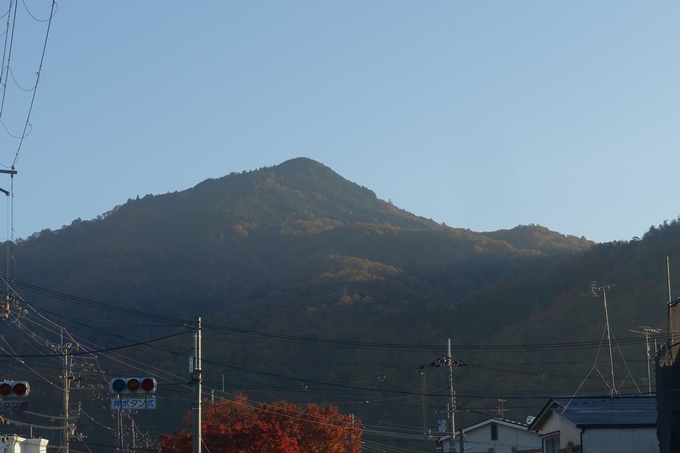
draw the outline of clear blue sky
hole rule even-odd
[[[14,183],[14,237],[24,237],[46,228],[57,229],[77,218],[90,219],[136,196],[184,190],[208,178],[274,165],[298,156],[312,158],[406,210],[451,226],[486,232],[532,223],[601,242],[642,236],[649,227],[680,216],[673,180],[680,169],[680,3],[609,1],[530,2],[292,1],[283,2],[175,1],[60,1],[51,29],[31,119],[32,131],[21,146]],[[11,64],[13,78],[24,88],[34,84],[46,23],[33,21],[20,1]],[[2,123],[14,134],[20,133],[31,98],[8,79]],[[17,149],[17,141],[0,127],[0,164],[11,165]],[[50,1],[25,2],[38,20],[48,18]],[[1,175],[0,187],[8,188],[9,177]]]

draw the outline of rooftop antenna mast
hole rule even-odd
[[[610,327],[607,304],[606,293],[607,290],[617,285],[616,284],[612,284],[600,287],[597,286],[597,282],[593,281],[590,286],[591,294],[595,297],[599,297],[599,293],[602,292],[604,301],[604,305],[606,321],[606,326],[608,342],[609,353],[610,359],[610,371],[611,375],[612,383],[610,390],[610,397],[618,393],[616,387],[613,363],[613,359],[611,339]]]
[[[513,409],[506,408],[504,407],[504,403],[508,401],[505,399],[498,398],[498,402],[502,405],[501,406],[496,408],[493,412],[499,413],[500,419],[505,420],[505,412],[511,411]]]

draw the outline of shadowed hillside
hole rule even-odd
[[[348,256],[396,267],[440,294],[435,299],[443,303],[454,301],[470,291],[495,283],[528,279],[591,247],[590,241],[564,236],[536,226],[514,228],[512,238],[494,237],[494,233],[479,234],[466,230],[443,227],[432,221],[417,217],[377,198],[373,192],[346,180],[328,168],[309,159],[298,158],[277,166],[206,181],[185,191],[131,200],[93,221],[76,220],[69,226],[56,231],[44,231],[18,243],[15,252],[17,258],[14,270],[16,279],[125,305],[142,296],[150,307],[162,311],[166,305],[181,307],[190,299],[193,310],[187,316],[201,314],[201,306],[212,307],[216,304],[250,302],[275,290],[289,289],[323,275],[332,256]]]
[[[446,227],[401,210],[311,159],[297,158],[276,166],[205,181],[188,190],[132,200],[91,221],[78,220],[57,231],[45,230],[15,244],[15,288],[36,313],[45,313],[81,336],[79,342],[97,344],[90,349],[105,350],[182,332],[184,321],[201,315],[205,323],[206,387],[232,394],[242,392],[265,401],[286,398],[297,403],[344,404],[368,423],[414,424],[420,417],[423,398],[436,406],[446,392],[437,374],[422,379],[417,369],[441,353],[447,338],[452,338],[461,355],[465,345],[491,345],[526,340],[522,326],[547,330],[534,343],[556,338],[545,317],[561,294],[582,286],[570,267],[602,249],[584,238],[566,236],[535,225],[488,233]],[[148,364],[161,383],[181,380],[187,359],[187,343],[176,339],[161,348],[134,349],[129,353],[139,364],[129,370],[130,362],[102,355],[100,366],[109,374],[141,373]],[[486,360],[466,353],[464,359],[477,367],[461,370],[459,378],[473,383],[468,392],[510,391],[502,383],[496,390],[483,387],[487,381],[478,374]],[[181,413],[174,410],[152,420],[162,432],[170,432]],[[493,360],[500,364],[532,360],[516,352]],[[32,349],[26,344],[38,337],[28,335],[12,346],[21,354]],[[179,395],[158,390],[166,405],[180,404]],[[34,390],[49,404],[46,391],[37,383]],[[378,404],[356,407],[356,401],[372,401]],[[427,379],[434,390],[422,395]],[[47,368],[45,373],[57,376],[60,370]],[[99,376],[97,385],[106,386],[105,376]]]

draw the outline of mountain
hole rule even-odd
[[[56,231],[43,231],[15,245],[15,277],[42,286],[123,304],[143,295],[151,308],[166,305],[183,306],[181,300],[200,298],[192,307],[222,303],[226,299],[238,303],[260,298],[272,291],[301,285],[329,272],[356,272],[356,267],[369,262],[393,267],[431,287],[429,292],[440,293],[435,299],[455,301],[468,292],[496,282],[529,278],[588,249],[593,244],[583,238],[568,237],[537,226],[519,227],[504,233],[477,234],[471,231],[444,227],[432,221],[413,215],[377,198],[373,192],[346,180],[325,166],[306,158],[298,158],[276,166],[205,181],[185,191],[131,200],[92,221],[76,220],[69,226]]]
[[[566,236],[556,232],[551,231],[546,228],[539,225],[531,225],[518,227],[508,230],[500,230],[492,232],[485,232],[481,234],[492,239],[506,242],[514,247],[518,249],[533,249],[540,250],[544,253],[550,252],[583,250],[588,241],[584,237],[578,238],[574,236]]]
[[[513,379],[503,381],[503,373],[495,369],[491,381],[480,375],[486,365],[470,352],[475,350],[505,368],[535,360],[520,351],[497,355],[492,347],[513,342],[568,341],[555,335],[566,331],[573,341],[592,332],[593,325],[550,328],[556,303],[582,291],[579,269],[596,269],[604,246],[533,225],[486,233],[448,227],[401,210],[311,159],[297,158],[275,166],[209,180],[183,191],[132,199],[92,221],[77,220],[56,231],[46,230],[14,244],[13,284],[26,308],[2,328],[21,324],[12,346],[19,355],[59,342],[59,329],[45,327],[46,318],[74,333],[72,340],[83,351],[131,348],[126,360],[102,351],[96,358],[100,372],[89,372],[90,385],[107,386],[104,374],[149,373],[161,380],[158,396],[175,409],[160,417],[144,419],[162,433],[177,428],[182,411],[178,395],[162,388],[186,375],[187,343],[181,339],[183,321],[200,316],[205,321],[205,385],[221,394],[241,391],[261,400],[290,399],[301,405],[313,402],[341,404],[371,424],[393,423],[408,426],[422,422],[422,403],[440,404],[446,393],[437,374],[423,378],[417,368],[442,353],[447,337],[471,365],[456,377],[468,381],[467,394],[528,391]],[[40,376],[57,381],[60,369],[45,365]],[[48,405],[50,391],[37,382],[33,389]],[[146,345],[147,341],[167,337],[162,346]],[[435,390],[425,393],[428,379]],[[493,381],[494,389],[483,387]]]

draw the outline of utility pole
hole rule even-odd
[[[427,435],[428,431],[427,424],[427,418],[426,395],[426,384],[425,373],[421,371],[421,391],[423,399],[422,405],[423,407],[423,435]]]
[[[132,441],[131,448],[131,452],[135,453],[137,451],[136,442],[136,430],[134,418],[130,417],[129,417],[131,421],[131,443]]]
[[[63,406],[62,411],[63,418],[62,441],[62,449],[64,453],[69,453],[70,441],[70,432],[71,428],[70,423],[69,405],[70,391],[70,382],[72,378],[71,363],[71,358],[69,354],[69,351],[72,346],[72,343],[64,343],[64,329],[62,326],[61,331],[60,344],[58,348],[63,357]]]
[[[62,445],[64,453],[69,453],[69,436],[70,432],[69,419],[70,379],[70,367],[68,349],[62,346],[62,350],[64,355],[64,368],[63,383],[64,387],[63,398],[63,413],[64,421]]]
[[[193,453],[201,453],[202,439],[202,431],[201,427],[202,419],[202,370],[201,347],[202,340],[201,335],[201,319],[199,316],[192,325],[194,332],[193,346],[194,352],[191,363],[190,378],[194,386],[194,393],[192,405],[193,435]]]
[[[461,367],[466,365],[464,362],[452,359],[451,338],[448,339],[447,357],[442,358],[438,358],[429,365],[432,367],[442,367],[445,363],[448,367],[449,375],[450,403],[447,403],[447,411],[450,415],[451,434],[450,435],[449,444],[452,452],[455,453],[456,449],[455,441],[456,437],[455,422],[456,400],[455,390],[453,382],[453,366]],[[464,448],[462,436],[462,430],[461,432],[461,452],[464,452]],[[446,450],[446,445],[445,443],[443,453],[451,453]],[[425,365],[421,365],[421,369],[424,369]],[[439,432],[445,432],[445,429]]]
[[[451,440],[452,452],[455,453],[456,451],[455,438],[456,440],[455,421],[455,413],[456,409],[455,392],[453,381],[453,366],[451,346],[451,340],[449,337],[448,341],[447,354],[447,360],[449,371],[449,384],[451,401],[450,404],[451,432]]]
[[[10,280],[13,276],[12,254],[13,248],[13,230],[14,226],[12,222],[12,230],[5,241],[6,247],[6,293],[8,297],[13,293],[10,287]],[[14,176],[17,172],[15,166],[13,165],[10,170],[0,170],[0,174],[9,174],[11,178],[11,187],[13,191],[13,180]],[[10,191],[0,188],[0,191],[8,197],[13,194]]]
[[[117,411],[117,446],[116,453],[123,453],[124,443],[123,420],[122,417],[122,404],[120,404]],[[119,399],[122,397],[119,395],[115,396]]]
[[[648,392],[650,396],[652,393],[651,368],[651,361],[652,359],[650,346],[649,342],[649,338],[650,334],[654,334],[661,333],[662,329],[657,329],[645,326],[638,326],[644,331],[638,331],[631,329],[628,331],[642,335],[645,337],[646,344],[647,360],[648,382]]]

